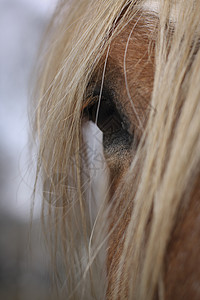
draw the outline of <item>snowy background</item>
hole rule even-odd
[[[30,220],[30,211],[32,184],[30,173],[32,167],[30,158],[27,154],[28,140],[28,129],[29,125],[27,115],[27,107],[29,99],[28,92],[28,88],[31,81],[31,72],[35,62],[38,47],[49,19],[55,6],[56,0],[0,0],[0,117],[0,299],[16,300],[39,299],[49,299],[49,271],[47,265],[48,261],[48,257],[43,258],[41,248],[45,245],[42,245],[40,233],[40,220],[37,208],[34,217],[33,232],[31,244],[29,240]],[[30,249],[32,244],[32,254],[30,259]]]

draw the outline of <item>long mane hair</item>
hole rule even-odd
[[[190,205],[190,197],[199,175],[200,153],[200,77],[199,25],[200,1],[192,0],[173,1],[169,0],[148,1],[112,0],[78,0],[76,1],[60,1],[48,28],[38,64],[37,77],[34,99],[34,107],[36,114],[34,124],[35,138],[38,144],[38,153],[37,172],[35,188],[42,177],[43,201],[42,215],[46,234],[50,242],[53,262],[60,281],[58,285],[59,294],[68,299],[105,299],[109,283],[106,271],[106,257],[108,241],[126,211],[131,207],[130,217],[123,235],[123,246],[117,267],[110,268],[115,274],[111,299],[154,299],[156,290],[158,299],[164,299],[165,293],[164,275],[167,267],[166,255],[176,224],[180,223]],[[99,62],[103,57],[105,65],[111,43],[133,18],[143,18],[146,28],[149,41],[149,60],[154,50],[155,62],[154,79],[147,124],[142,132],[138,147],[132,158],[132,162],[119,184],[111,199],[109,199],[109,179],[107,191],[102,197],[101,202],[93,219],[91,217],[90,204],[94,190],[88,195],[88,190],[93,188],[85,173],[89,155],[84,150],[84,139],[82,129],[84,122],[83,112],[88,100],[86,92],[91,77]],[[113,226],[109,225],[109,216],[119,214]],[[151,1],[157,10],[148,11]],[[123,198],[124,203],[119,213],[119,203]]]

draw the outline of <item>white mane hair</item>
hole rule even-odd
[[[142,1],[106,0],[85,0],[69,1],[61,0],[58,5],[47,30],[38,61],[33,107],[36,114],[33,128],[38,145],[38,158],[35,190],[41,178],[43,185],[43,206],[42,213],[45,231],[52,257],[52,263],[59,282],[57,288],[59,297],[67,299],[123,299],[152,300],[156,294],[159,299],[164,299],[166,291],[164,277],[166,256],[170,239],[176,225],[189,208],[191,193],[198,178],[200,158],[200,66],[199,33],[200,0],[193,0],[152,0]],[[109,200],[109,171],[103,158],[101,165],[101,152],[97,153],[93,143],[101,144],[101,138],[96,135],[88,141],[88,127],[83,117],[83,109],[87,103],[86,92],[90,80],[100,61],[109,56],[109,48],[112,42],[132,19],[144,18],[145,28],[150,27],[149,45],[155,43],[155,68],[153,88],[147,125],[142,135],[136,152],[133,156],[131,164],[115,191],[113,198]],[[108,289],[107,256],[109,241],[129,205],[133,207],[126,230],[123,235],[123,247],[114,276],[112,295],[106,295]],[[95,175],[90,167],[91,161],[100,165],[96,166],[102,174],[105,185],[99,180],[98,169]],[[117,216],[117,221],[112,227],[109,222],[109,215]],[[124,206],[120,214],[117,208],[122,201]],[[100,155],[100,160],[94,155]],[[98,188],[102,194],[97,193]]]

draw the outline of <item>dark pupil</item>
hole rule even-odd
[[[102,98],[99,107],[99,112],[98,109],[98,101],[96,101],[93,105],[88,107],[89,119],[90,120],[91,120],[95,123],[97,119],[97,125],[101,131],[105,134],[111,134],[120,131],[122,127],[123,121],[114,103],[106,99]],[[97,115],[98,112],[98,117]]]

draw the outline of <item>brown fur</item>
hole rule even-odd
[[[134,128],[134,138],[139,142],[140,138],[145,126],[150,108],[150,100],[153,87],[154,69],[154,49],[152,28],[147,26],[147,19],[135,17],[125,28],[112,42],[107,63],[104,85],[107,81],[114,89],[121,104],[122,109],[128,118],[131,130]],[[123,216],[114,231],[109,240],[109,244],[107,262],[108,282],[107,299],[112,299],[112,287],[116,279],[115,273],[118,268],[119,259],[123,248],[123,235],[125,234],[132,210],[132,205],[125,209],[126,205],[126,195],[116,207],[117,214],[110,215],[110,231],[114,226],[125,208]],[[112,198],[120,182],[129,166],[132,159],[132,153],[124,152],[113,157],[113,153],[104,153],[110,170],[110,179],[111,183],[110,192],[110,197]],[[142,129],[140,126],[132,108],[131,102],[127,93],[126,80],[127,81],[131,97],[136,109],[137,114],[142,122]],[[133,27],[134,29],[129,42],[126,55],[126,73],[127,77],[125,79],[124,60],[125,51],[129,36]],[[148,15],[148,19],[154,24],[156,31],[156,18]],[[149,38],[150,31],[152,39],[150,42]],[[127,298],[128,295],[124,295],[124,299]],[[99,65],[98,70],[102,69]]]

